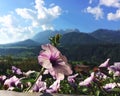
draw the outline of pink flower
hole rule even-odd
[[[22,74],[21,69],[18,68],[14,66],[12,66],[12,72],[16,74],[21,75]]]
[[[120,76],[120,71],[116,71],[114,74],[114,76]]]
[[[64,79],[64,75],[68,75],[72,74],[72,71],[69,65],[68,65],[66,57],[62,55],[58,49],[50,44],[45,44],[47,45],[43,45],[41,46],[43,50],[41,51],[39,57],[38,55],[38,60],[41,66],[47,69],[49,72],[53,77],[53,78],[62,80]]]
[[[98,72],[95,74],[97,78],[101,80],[101,79],[105,79],[108,78],[107,75],[106,75],[103,73],[99,71],[100,72]]]
[[[113,66],[112,64],[112,66],[108,67],[109,72],[113,72],[114,74],[114,76],[120,76],[120,62],[115,62]]]
[[[76,74],[70,76],[69,75],[67,79],[70,85],[75,89],[77,88],[77,84],[75,83],[75,79],[78,75],[78,73]]]
[[[81,86],[89,86],[92,82],[94,79],[94,72],[92,72],[90,77],[89,77],[83,81],[82,81],[78,84]]]
[[[56,80],[46,91],[48,93],[56,93],[60,88],[60,80]]]
[[[7,77],[5,75],[1,75],[3,76],[0,76],[0,83],[3,83]]]
[[[73,83],[76,81],[74,80],[78,75],[78,73],[71,76],[68,76],[67,80],[69,81],[67,82]]]
[[[110,91],[116,87],[118,87],[116,86],[120,87],[120,83],[115,84],[117,83],[108,83],[110,84],[106,84],[106,85],[102,87],[107,91]]]
[[[40,92],[45,90],[46,88],[46,82],[42,81],[41,82],[42,76],[40,76],[36,82],[32,89],[34,92]]]
[[[8,88],[20,86],[18,85],[21,83],[19,78],[18,78],[15,76],[14,76],[10,78],[5,80],[4,85],[5,86],[9,87]]]
[[[109,57],[105,62],[100,65],[99,67],[108,67],[109,65],[109,59],[110,61]]]

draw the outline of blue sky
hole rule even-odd
[[[1,0],[0,5],[0,44],[14,42],[24,40],[30,38],[36,34],[36,33],[44,30],[48,30],[73,29],[78,29],[82,32],[91,32],[101,28],[105,29],[120,30],[120,0],[23,0]]]

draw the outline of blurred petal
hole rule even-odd
[[[67,82],[73,83],[76,81],[74,80],[78,75],[78,73],[71,76],[68,76],[67,80],[69,81]]]
[[[60,73],[59,74],[58,72],[56,76],[57,80],[63,80],[64,78],[64,74]]]
[[[109,65],[109,59],[110,61],[109,57],[105,62],[100,65],[99,67],[108,67]]]
[[[18,68],[14,66],[12,66],[12,72],[18,75],[21,75],[22,73],[21,69]]]
[[[1,75],[3,76],[0,76],[0,83],[4,83],[3,82],[7,77],[5,75]]]
[[[13,87],[17,86],[17,84],[21,83],[19,78],[18,78],[15,76],[14,76],[10,78],[5,80],[4,85],[7,85],[9,87]]]
[[[92,72],[90,77],[86,78],[85,80],[80,82],[79,85],[82,86],[89,86],[92,82],[94,79],[94,72]]]
[[[60,80],[56,80],[46,91],[48,93],[54,93],[58,91],[60,87]]]
[[[32,89],[34,92],[40,92],[46,90],[46,82],[42,81],[41,82],[42,76],[40,76],[36,82]]]
[[[45,70],[43,74],[48,74],[50,72],[47,70]]]
[[[114,74],[114,76],[120,76],[120,62],[115,62],[114,65],[108,67],[109,73],[113,72]]]
[[[106,91],[110,91],[114,88],[116,87],[116,83],[110,83],[108,84],[107,84],[104,86],[103,87]]]

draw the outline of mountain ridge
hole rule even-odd
[[[38,33],[34,36],[31,38],[26,40],[13,43],[5,44],[1,44],[0,46],[4,47],[19,46],[41,46],[39,45],[49,43],[49,39],[50,37],[55,35],[56,34],[61,34],[62,36],[61,40],[60,40],[62,45],[73,45],[88,44],[98,44],[105,43],[120,44],[120,30],[116,30],[100,29],[96,30],[90,33],[81,32],[77,29],[73,29],[75,30],[57,30],[53,31],[51,30],[43,31]]]
[[[72,33],[67,33],[62,36],[61,41],[62,45],[74,45],[87,44],[96,44],[101,43],[101,41],[97,39],[86,33],[78,32],[70,32]]]
[[[40,44],[30,39],[27,39],[25,40],[13,43],[3,44],[0,45],[0,47],[27,47],[38,46]]]
[[[91,33],[89,34],[97,39],[110,43],[120,43],[120,30],[113,30],[103,29],[99,29]]]

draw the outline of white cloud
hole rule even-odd
[[[29,38],[38,31],[42,29],[43,30],[50,30],[48,29],[53,30],[54,28],[53,24],[52,26],[52,21],[59,17],[61,14],[61,8],[58,6],[54,4],[55,5],[50,6],[50,8],[46,8],[45,5],[45,1],[43,0],[35,0],[35,3],[33,8],[32,9],[28,8],[16,8],[15,11],[11,11],[13,12],[3,16],[0,16],[0,43],[6,43],[19,41]]]
[[[2,16],[0,18],[0,43],[6,43],[18,41],[26,39],[32,35],[32,29],[29,29],[33,27],[31,26],[26,26],[28,27],[23,26],[25,27],[19,25],[19,22],[17,22],[17,18],[16,18],[13,16],[9,14],[8,15]]]
[[[42,25],[42,29],[45,30],[54,30],[53,26],[52,26],[48,24],[49,25]]]
[[[108,13],[107,18],[107,19],[111,21],[111,20],[116,21],[116,20],[120,20],[120,9],[119,9],[115,12],[117,13]]]
[[[0,20],[1,26],[6,27],[11,27],[13,24],[13,19],[12,15],[6,15],[2,17],[0,17]]]
[[[43,30],[48,30],[50,28],[51,29],[52,28],[53,30],[53,27],[51,23],[54,19],[58,18],[61,14],[61,8],[59,6],[55,6],[55,3],[54,6],[50,7],[51,8],[47,8],[46,9],[44,0],[35,0],[35,4],[34,8],[36,8],[34,10],[25,8],[20,8],[16,9],[17,14],[21,16],[22,18],[31,20],[32,24],[32,26],[37,27],[38,25],[39,27],[40,25]],[[42,27],[43,26],[45,26],[47,27]],[[48,25],[48,27],[46,26]]]
[[[94,15],[94,16],[96,20],[101,19],[103,18],[103,14],[104,14],[102,9],[98,6],[93,8],[89,6],[88,8],[87,6],[86,12],[91,14]]]
[[[102,5],[109,7],[115,7],[120,8],[120,0],[100,0],[99,4]]]
[[[48,19],[49,22],[49,19],[54,19],[58,17],[61,13],[61,8],[59,6],[55,6],[48,8],[44,7],[44,0],[36,0],[35,3],[36,3],[35,8],[37,10],[38,16],[37,14],[39,20],[40,19]]]
[[[25,19],[33,19],[35,12],[34,10],[29,9],[25,8],[21,9],[22,8],[18,8],[14,10],[16,11],[16,13]]]

